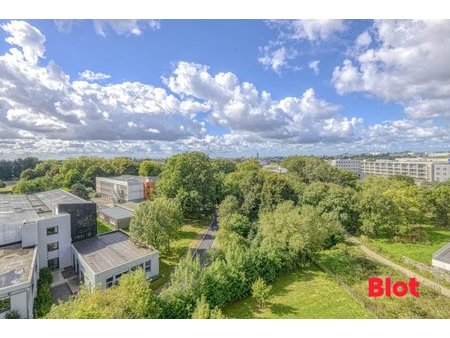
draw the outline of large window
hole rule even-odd
[[[151,261],[146,261],[145,264],[145,272],[150,272],[151,270]]]
[[[48,264],[48,268],[51,270],[55,270],[59,269],[59,257],[56,258],[50,259],[49,259],[47,263]]]
[[[53,235],[54,234],[58,234],[58,226],[53,226],[55,227],[51,227],[47,228],[47,236]]]
[[[59,242],[55,242],[47,244],[47,251],[49,252],[54,251],[59,249]]]
[[[106,287],[108,288],[112,287],[113,283],[113,277],[109,277],[111,278],[106,279]]]
[[[6,312],[10,310],[10,298],[3,298],[5,299],[0,299],[0,313]]]

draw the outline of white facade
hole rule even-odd
[[[361,171],[361,167],[360,160],[346,159],[336,159],[331,161],[331,165],[335,166],[341,169],[348,170],[358,175],[359,175]]]
[[[123,175],[125,176],[113,177],[96,177],[96,192],[100,194],[103,198],[109,201],[117,202],[142,201],[144,198],[144,186],[145,178],[139,176]]]
[[[435,163],[433,166],[433,180],[442,182],[450,179],[450,163]]]
[[[0,289],[0,302],[9,304],[7,309],[0,309],[0,318],[4,318],[7,313],[16,310],[22,319],[33,318],[33,304],[37,291],[37,282],[39,275],[39,268],[37,256],[37,249],[35,248],[31,250],[31,259],[22,262],[16,266],[3,266],[0,268],[0,272],[5,272],[4,269],[9,269],[8,275],[17,273],[27,275],[22,280],[21,275],[17,275],[17,279],[11,281],[3,280]],[[19,247],[15,250],[18,253],[13,255],[21,256],[20,255],[21,248]],[[8,250],[6,247],[4,251]]]
[[[417,180],[422,180],[433,181],[433,162],[406,161],[386,160],[377,160],[373,161],[367,160],[361,160],[361,170],[364,174],[368,175],[372,175],[391,176],[401,175],[411,177]]]

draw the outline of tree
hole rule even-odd
[[[195,215],[206,210],[211,210],[215,207],[217,196],[214,175],[209,158],[206,154],[198,152],[193,152],[175,155],[169,158],[165,166],[158,184],[159,190],[162,195],[171,198],[176,198],[180,201],[183,212],[187,215]]]
[[[113,318],[120,319],[159,318],[161,313],[161,309],[158,304],[157,298],[153,293],[147,280],[142,270],[139,269],[135,272],[129,273],[122,276],[119,285],[106,289],[95,288],[92,293],[86,288],[82,288],[76,297],[72,297],[67,301],[53,306],[45,318],[64,319],[109,319]]]
[[[270,297],[270,292],[272,288],[271,286],[266,284],[264,280],[262,278],[258,278],[252,285],[252,295],[258,303],[260,309],[263,309],[265,306]]]
[[[261,168],[261,164],[255,159],[249,159],[251,160],[246,160],[242,162],[236,164],[236,169],[239,171],[245,171],[260,170]]]
[[[132,159],[124,157],[118,157],[111,160],[111,164],[114,169],[115,173],[115,175],[137,175],[138,173],[138,167],[137,163],[132,160]]]
[[[261,209],[273,210],[280,202],[288,200],[297,201],[297,197],[292,187],[290,186],[289,181],[286,175],[281,174],[272,172],[265,172],[264,175],[264,182],[262,187],[261,196]]]
[[[89,193],[85,186],[80,183],[76,183],[71,186],[70,192],[75,195],[83,199],[88,200],[89,198]]]
[[[211,309],[204,296],[201,297],[201,298],[197,300],[197,303],[192,315],[192,319],[223,319],[225,318],[221,310],[218,308]]]
[[[226,174],[233,172],[236,170],[236,164],[234,161],[227,159],[211,159],[211,163],[212,169],[216,172],[220,172]]]
[[[170,252],[170,241],[177,238],[179,230],[183,223],[183,216],[180,204],[177,200],[164,197],[159,197],[152,201],[148,201],[141,204],[132,217],[130,224],[130,236],[133,241],[149,245],[158,248],[163,247]]]
[[[162,169],[162,164],[155,161],[145,160],[143,161],[142,161],[139,167],[139,172],[138,172],[140,176],[157,176],[161,173]]]
[[[435,220],[436,224],[443,226],[450,226],[450,185],[446,184],[441,184],[436,187],[431,189],[427,189],[428,196],[428,200],[431,206],[431,211]]]

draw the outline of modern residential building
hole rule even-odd
[[[131,271],[137,266],[141,266],[150,278],[159,274],[159,255],[156,250],[138,247],[131,243],[125,233],[115,232],[96,236],[96,204],[82,199],[61,189],[28,195],[0,195],[0,319],[9,311],[17,310],[22,318],[31,318],[33,313],[33,300],[36,294],[36,282],[40,268],[47,267],[58,275],[62,269],[74,267],[82,282],[86,282],[91,289],[98,282],[100,287],[108,286],[103,278],[108,273],[113,273],[114,281],[119,279],[122,272]]]
[[[445,181],[450,179],[450,161],[447,159],[432,159],[410,158],[400,158],[393,160],[381,160],[383,159],[370,160],[335,159],[330,162],[334,166],[357,173],[360,177],[368,175],[394,176],[401,175],[411,177],[416,180],[437,181]]]
[[[360,160],[348,159],[335,159],[330,161],[331,165],[338,167],[338,168],[348,170],[358,175],[361,173],[361,167]]]
[[[449,243],[437,251],[433,254],[432,263],[433,266],[450,272],[450,243]]]
[[[121,175],[123,176],[111,177],[96,177],[96,192],[107,201],[117,203],[122,203],[132,201],[138,202],[145,200],[152,199],[154,190],[156,186],[156,182],[158,181],[158,177],[146,177],[130,175]]]
[[[115,230],[127,228],[130,224],[131,218],[134,212],[128,209],[121,206],[116,206],[111,208],[106,208],[99,210],[98,214],[99,218],[109,224]]]
[[[133,244],[129,239],[128,235],[119,229],[118,231],[107,233],[79,242],[73,244],[74,252],[73,250],[74,267],[80,278],[90,289],[96,287],[107,288],[119,282],[121,276],[136,269],[141,268],[148,278],[155,278],[159,273],[159,251],[145,247],[139,247]]]
[[[33,303],[37,290],[37,282],[39,270],[36,247],[30,248],[24,248],[19,244],[14,244],[0,247],[0,318],[4,318],[7,313],[14,310],[19,314],[21,318],[33,318]]]

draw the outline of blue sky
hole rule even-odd
[[[182,151],[199,150],[218,156],[275,155],[300,154],[337,154],[347,152],[414,150],[448,150],[450,146],[449,120],[450,116],[450,25],[449,21],[296,20],[291,21],[235,20],[180,20],[64,21],[42,20],[14,21],[2,20],[0,24],[0,90],[0,159],[35,154],[41,157],[60,157],[84,154],[111,156],[162,157]]]

